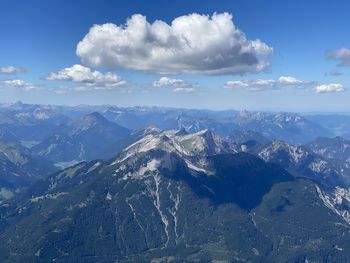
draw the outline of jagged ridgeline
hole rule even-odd
[[[0,159],[1,163],[0,188],[0,262],[347,262],[350,257],[350,218],[349,143],[345,133],[338,134],[315,123],[320,117],[283,113],[243,112],[229,111],[219,112],[158,108],[122,108],[101,106],[61,107],[17,104],[0,106]],[[29,128],[34,134],[24,133]]]

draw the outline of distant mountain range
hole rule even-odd
[[[190,133],[196,132],[205,129],[209,129],[224,137],[228,137],[237,131],[247,131],[258,132],[263,136],[270,140],[282,140],[290,143],[299,144],[307,143],[318,137],[328,137],[340,135],[348,136],[344,132],[337,134],[336,129],[327,123],[335,119],[342,120],[336,123],[337,128],[341,122],[344,127],[350,126],[350,117],[344,116],[335,116],[331,115],[328,121],[327,116],[310,115],[304,116],[293,113],[277,113],[238,111],[233,110],[221,111],[197,110],[151,107],[137,107],[123,108],[111,106],[78,106],[74,107],[66,106],[35,105],[25,104],[20,102],[13,104],[6,104],[0,105],[0,112],[1,116],[0,127],[0,131],[4,131],[12,133],[22,139],[41,141],[49,136],[57,127],[70,121],[78,119],[94,112],[98,112],[110,121],[134,131],[149,125],[154,125],[162,129],[184,129]],[[28,129],[28,125],[32,131],[24,134],[24,128]]]
[[[127,129],[109,121],[97,112],[82,116],[78,119],[69,121],[57,127],[49,137],[31,148],[32,152],[53,162],[57,165],[65,166],[64,163],[76,163],[85,160],[91,160],[97,157],[105,148],[114,143],[129,135],[130,131]]]
[[[0,105],[0,262],[348,262],[350,258],[350,143],[349,137],[336,136],[334,127],[323,126],[319,116],[303,116],[291,113],[276,113],[237,111],[215,111],[135,107],[131,108],[80,106],[74,107],[29,105],[20,103]]]
[[[264,112],[232,111],[215,112],[209,111],[154,108],[135,108],[127,109],[110,107],[102,113],[105,117],[122,125],[130,129],[137,129],[149,124],[153,124],[163,129],[179,129],[183,128],[188,132],[193,133],[205,129],[213,130],[221,136],[225,137],[229,136],[237,130],[243,131],[248,130],[254,131],[260,133],[267,138],[271,140],[275,139],[284,140],[288,142],[299,144],[308,142],[320,136],[331,136],[332,132],[328,129],[307,119],[300,115],[291,113],[268,113]]]
[[[70,119],[66,116],[56,112],[52,106],[48,106],[24,104],[20,102],[14,104],[0,107],[0,130],[16,137],[23,142],[28,141],[39,141],[43,139],[51,133],[54,129],[56,127]]]

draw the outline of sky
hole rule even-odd
[[[0,8],[0,102],[14,102],[19,100],[29,103],[69,105],[90,104],[108,104],[122,106],[158,106],[215,109],[238,109],[307,112],[350,112],[350,30],[349,1],[310,1],[208,0],[149,1],[141,0],[95,0],[49,0],[1,0]]]

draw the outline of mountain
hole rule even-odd
[[[324,127],[326,127],[330,130],[332,131],[332,135],[335,136],[339,136],[343,137],[347,139],[350,139],[350,117],[349,115],[341,114],[325,114],[321,115],[306,115],[305,118]],[[323,136],[330,137],[330,136],[323,135]]]
[[[237,152],[234,145],[222,140],[220,136],[210,130],[206,129],[193,134],[185,134],[181,131],[175,133],[175,138],[178,143],[186,150],[189,155],[205,155],[203,156],[229,153],[233,153]]]
[[[334,190],[328,191],[324,191],[317,187],[317,193],[318,191],[320,197],[323,201],[326,206],[341,217],[349,224],[350,224],[350,189],[348,188],[343,188],[338,186],[333,189]]]
[[[336,135],[336,130],[329,128],[316,118],[309,116],[305,117],[294,113],[280,113],[237,111],[233,110],[219,111],[152,107],[128,107],[124,108],[106,105],[98,106],[81,105],[77,107],[45,105],[34,105],[19,103],[0,106],[0,129],[4,128],[19,138],[23,141],[41,141],[45,139],[56,130],[58,126],[70,120],[76,121],[89,113],[97,111],[110,121],[134,131],[149,125],[154,125],[162,129],[184,129],[189,133],[194,133],[206,129],[211,130],[225,138],[230,136],[236,131],[250,131],[259,133],[269,140],[283,140],[295,144],[304,144],[318,137],[328,137]]]
[[[61,114],[56,112],[53,106],[38,105],[24,104],[21,101],[16,103],[0,107],[0,130],[9,134],[17,138],[21,142],[41,141],[45,138],[56,128],[60,125],[69,120],[69,118]]]
[[[120,140],[104,149],[99,156],[101,159],[108,159],[119,153],[125,148],[144,138],[155,138],[160,137],[167,138],[177,145],[177,148],[183,148],[183,151],[186,151],[186,155],[191,156],[195,156],[212,155],[222,153],[233,153],[238,152],[236,145],[225,141],[217,134],[207,129],[191,134],[187,133],[185,129],[177,130],[162,130],[155,126],[151,125],[133,132],[127,137]]]
[[[261,134],[270,140],[280,140],[296,144],[302,144],[320,136],[328,136],[332,134],[327,128],[313,122],[298,114],[280,112],[282,113],[253,112],[241,111],[234,117],[234,121],[241,129],[254,131]]]
[[[154,125],[162,129],[179,129],[183,128],[190,133],[194,133],[204,129],[208,129],[213,131],[223,137],[229,137],[236,131],[250,131],[259,133],[269,140],[282,140],[296,144],[303,144],[321,136],[332,136],[334,132],[324,126],[295,113],[288,113],[282,112],[278,113],[239,111],[216,111],[202,110],[180,109],[152,107],[153,108],[141,107],[124,108],[114,107],[109,107],[101,113],[108,119],[132,130],[139,129],[147,125]]]
[[[56,163],[59,166],[64,166],[70,163],[78,162],[84,160],[92,160],[99,153],[109,145],[127,136],[130,132],[129,130],[105,119],[101,114],[94,112],[78,119],[67,122],[57,128],[51,136],[50,136],[42,142],[34,146],[31,150],[36,154]]]
[[[271,141],[270,140],[266,138],[266,137],[259,133],[251,130],[235,130],[228,136],[225,139],[233,143],[240,144],[253,140],[257,142],[258,144],[263,145],[267,144]]]
[[[259,133],[249,130],[235,130],[234,132],[225,138],[225,140],[233,144],[238,145],[235,147],[237,147],[243,152],[256,153],[266,145],[270,143],[270,140],[269,140],[265,137]]]
[[[106,160],[110,159],[114,157],[118,154],[125,148],[130,145],[141,139],[147,135],[155,135],[159,134],[163,131],[157,127],[153,125],[149,125],[145,127],[132,132],[127,136],[113,143],[112,143],[105,148],[100,151],[96,156],[97,159],[106,159]]]
[[[197,132],[203,129],[209,128],[218,133],[223,132],[220,125],[222,128],[221,121],[232,116],[236,111],[232,110],[222,111],[200,110],[190,109],[182,109],[159,107],[130,107],[126,108],[116,107],[109,107],[101,113],[108,119],[132,130],[141,129],[146,126],[150,125],[154,125],[162,129],[178,129],[185,128],[189,133]],[[215,129],[215,125],[218,125],[217,129]],[[232,126],[233,124],[228,124]]]
[[[350,164],[350,140],[345,139],[341,137],[337,136],[338,137],[330,138],[322,137],[318,138],[305,146],[309,148],[309,149],[323,157],[329,159],[337,160],[348,166],[349,168]]]
[[[342,186],[349,187],[350,183],[350,175],[349,171],[344,170],[342,166],[338,166],[330,160],[328,160],[306,148],[302,146],[296,146],[280,141],[273,141],[272,143],[266,146],[257,153],[258,156],[267,162],[275,163],[280,165],[297,176],[304,176],[315,180],[327,186]]]
[[[11,143],[5,142],[0,141],[0,161],[1,165],[0,170],[0,204],[5,199],[12,198],[16,193],[25,188],[37,180],[55,171],[55,168],[49,163],[39,157],[33,156],[29,153],[27,149]]]
[[[164,131],[146,135],[126,148],[116,157],[109,161],[93,161],[89,163],[81,163],[45,178],[4,207],[0,207],[0,262],[218,262],[345,262],[350,256],[350,226],[345,219],[329,206],[324,194],[330,194],[327,189],[308,179],[295,177],[276,164],[268,163],[259,158],[247,153],[226,152],[227,145],[208,130],[192,134],[185,134],[174,131]]]

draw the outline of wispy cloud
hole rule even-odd
[[[274,49],[258,39],[254,40],[247,39],[244,33],[235,26],[232,19],[232,15],[228,13],[215,13],[211,16],[193,13],[193,14],[178,17],[169,24],[158,19],[153,23],[149,23],[144,15],[136,14],[128,19],[124,25],[118,25],[111,23],[91,26],[89,33],[78,43],[76,52],[83,64],[94,67],[112,67],[161,73],[178,73],[223,74],[240,75],[248,73],[257,73],[267,70],[270,66],[268,59]]]
[[[264,79],[253,80],[237,80],[229,81],[225,84],[224,88],[229,89],[244,89],[250,91],[259,92],[271,90],[280,90],[288,88],[292,88],[304,90],[310,90],[316,93],[321,93],[342,92],[346,90],[343,85],[338,83],[320,84],[316,82],[300,80],[296,78],[289,76],[282,76],[275,80],[274,79],[262,80]]]
[[[3,85],[4,86],[9,87],[22,89],[24,91],[31,91],[37,88],[32,84],[23,80],[17,79],[11,79],[9,80],[4,80],[0,81]]]
[[[235,89],[239,88],[244,89],[251,91],[277,90],[282,89],[287,87],[304,88],[308,87],[311,83],[307,81],[303,81],[290,76],[282,76],[275,80],[273,79],[263,80],[265,79],[249,80],[238,80],[228,81],[225,85],[224,87],[228,89]]]
[[[10,74],[21,73],[25,71],[22,67],[18,67],[7,65],[9,66],[4,66],[0,67],[0,74]]]
[[[110,72],[104,73],[98,71],[94,71],[87,67],[77,64],[70,67],[65,68],[57,72],[52,72],[45,78],[48,80],[53,80],[73,82],[77,84],[76,89],[81,91],[105,89],[112,89],[120,87],[126,85],[126,81],[119,76],[115,74]]]
[[[179,93],[191,93],[196,91],[196,87],[198,87],[194,84],[192,84],[180,79],[175,79],[166,77],[162,77],[158,80],[153,82],[152,85],[153,87],[158,88],[169,88],[173,89],[174,92]]]

